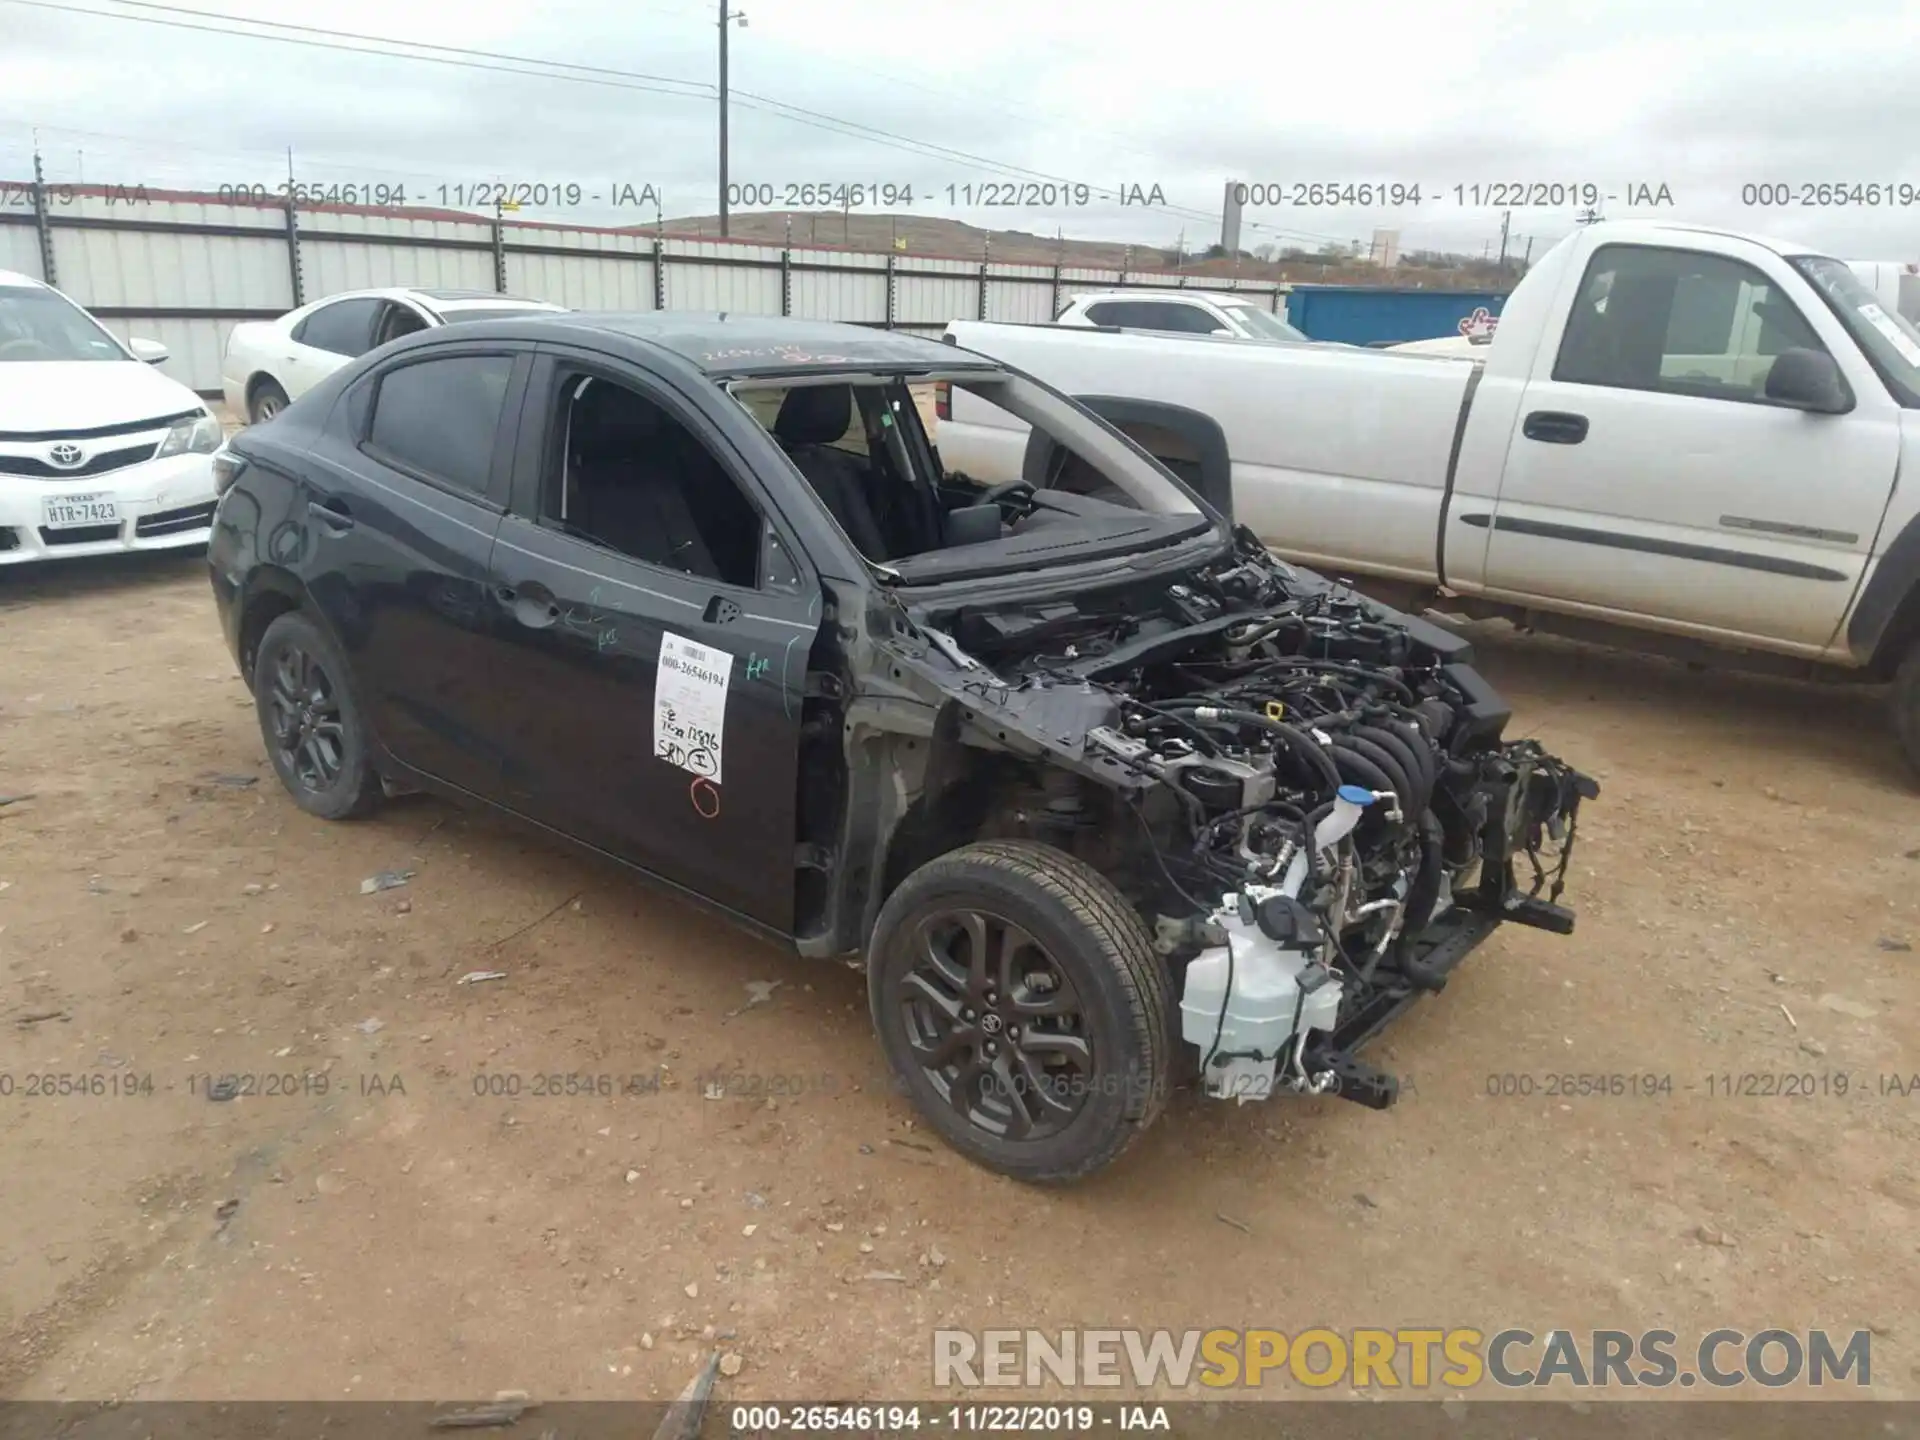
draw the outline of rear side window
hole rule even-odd
[[[374,323],[383,303],[376,297],[343,300],[323,306],[313,312],[296,328],[293,338],[299,343],[350,358],[356,357],[371,349]]]
[[[510,355],[464,355],[421,361],[390,370],[380,377],[368,442],[383,458],[453,488],[479,496],[485,496],[498,427],[514,363]]]

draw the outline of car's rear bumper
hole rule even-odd
[[[57,479],[0,474],[0,566],[105,554],[176,549],[208,543],[215,497],[210,455],[191,452],[86,477]],[[50,524],[49,504],[87,496],[112,508],[112,518],[85,525]]]

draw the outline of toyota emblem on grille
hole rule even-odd
[[[79,465],[83,459],[83,451],[78,445],[64,442],[52,445],[47,452],[50,460],[54,465],[64,468],[72,468]]]

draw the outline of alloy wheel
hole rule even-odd
[[[972,1125],[1009,1141],[1039,1140],[1060,1132],[1078,1116],[1096,1080],[1095,1054],[1078,995],[1064,971],[1030,932],[996,915],[972,908],[939,911],[923,919],[915,932],[913,963],[901,981],[899,1002],[911,1053],[937,1093]]]
[[[331,679],[317,659],[296,644],[282,648],[273,667],[270,694],[271,711],[275,742],[284,767],[307,791],[322,792],[337,784],[345,763],[346,734],[338,696]]]

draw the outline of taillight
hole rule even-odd
[[[223,497],[247,466],[247,461],[224,445],[212,455],[211,463],[216,498]]]
[[[937,420],[951,421],[951,382],[943,380],[935,382],[935,407]]]

